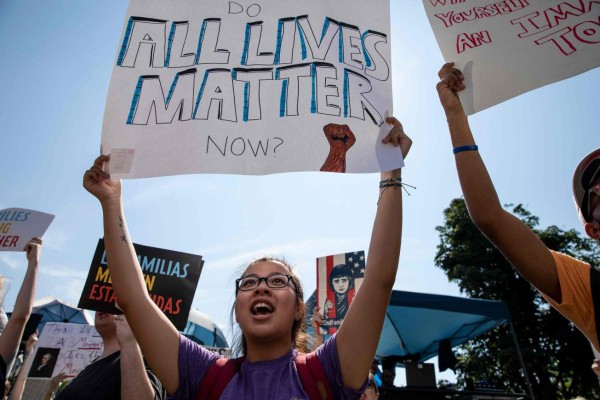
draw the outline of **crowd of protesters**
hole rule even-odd
[[[401,170],[382,172],[377,205],[364,279],[352,302],[340,302],[338,312],[344,312],[344,321],[335,334],[325,340],[321,336],[319,307],[314,310],[312,322],[315,338],[309,340],[306,332],[304,295],[301,282],[285,259],[266,257],[252,261],[236,281],[233,314],[242,332],[234,347],[237,358],[226,359],[189,340],[176,329],[149,297],[125,220],[120,181],[112,180],[104,167],[111,159],[103,154],[84,175],[83,185],[102,205],[107,258],[111,263],[112,283],[123,315],[117,316],[96,312],[95,325],[103,340],[104,352],[66,386],[60,384],[64,376],[56,375],[45,398],[68,399],[189,399],[202,398],[239,399],[307,399],[326,392],[322,399],[378,399],[378,385],[394,387],[393,371],[380,372],[373,361],[399,262],[402,231],[402,187]],[[460,183],[471,218],[484,235],[499,249],[521,275],[535,287],[549,303],[580,329],[596,350],[600,350],[598,313],[600,309],[600,273],[587,264],[548,249],[527,225],[503,209],[479,152],[457,93],[465,88],[463,73],[450,62],[440,69],[437,91],[447,119]],[[31,313],[42,243],[40,238],[32,238],[24,248],[29,267],[19,290],[11,318],[4,322],[0,341],[0,375],[5,382],[7,371],[16,355],[26,323]],[[573,185],[576,207],[588,236],[600,244],[600,152],[599,148],[586,156],[576,168]],[[390,117],[385,121],[392,126],[383,143],[400,148],[403,158],[408,155],[412,142],[397,119]],[[319,370],[312,376],[320,385],[318,391],[303,379],[304,364]],[[25,378],[20,376],[11,392],[15,400],[22,395]],[[26,347],[29,352],[37,339],[31,336]],[[231,374],[225,379],[213,379],[221,373]],[[597,360],[591,368],[600,376]],[[2,386],[0,393],[4,398],[6,388]],[[43,374],[44,364],[37,369]],[[50,364],[52,354],[45,359]]]

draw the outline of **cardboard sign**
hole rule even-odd
[[[35,237],[42,237],[45,232],[54,218],[54,215],[32,210],[20,208],[9,208],[0,210],[0,251],[22,251],[29,240]]]
[[[102,152],[111,156],[109,169],[114,178],[132,178],[197,173],[265,174],[294,171],[373,172],[401,167],[403,163],[399,149],[381,144],[381,140],[392,127],[383,121],[392,111],[390,17],[389,0],[297,0],[239,2],[218,0],[131,0],[118,47],[106,105],[102,134]]]
[[[332,334],[336,332],[343,320],[355,295],[363,281],[366,263],[364,251],[358,251],[351,253],[345,253],[317,258],[317,304],[321,309],[324,319],[321,329],[321,334]]]
[[[465,75],[467,88],[459,94],[466,113],[472,114],[526,92],[576,75],[600,66],[600,8],[597,1],[581,0],[546,0],[542,1],[524,0],[481,0],[476,2],[460,0],[423,0],[424,7],[445,60],[455,62]]]
[[[203,264],[201,256],[169,250],[134,244],[138,259],[150,297],[165,314],[179,331],[185,328],[187,320]],[[113,289],[109,271],[103,239],[99,239],[90,270],[78,306],[82,308],[114,314],[122,314],[114,305],[116,299]]]
[[[70,379],[75,376],[103,352],[103,341],[93,325],[69,323],[48,322],[41,333],[36,348],[30,368],[27,372],[28,378],[50,378],[64,372]]]

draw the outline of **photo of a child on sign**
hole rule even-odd
[[[320,333],[324,335],[329,335],[335,333],[341,324],[346,314],[353,299],[361,284],[364,277],[365,267],[365,258],[364,251],[356,251],[358,252],[346,253],[317,258],[317,307],[314,312],[321,314],[320,323]]]

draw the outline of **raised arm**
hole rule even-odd
[[[395,170],[381,173],[381,180],[395,179],[389,183],[395,186],[385,187],[381,189],[372,233],[364,279],[337,334],[337,346],[344,385],[358,389],[364,383],[374,358],[396,274],[398,266],[401,240],[402,222],[402,187],[397,186],[401,179],[401,170]],[[411,139],[404,133],[402,125],[397,119],[391,117],[385,120],[394,126],[383,142],[395,146],[400,146],[403,156],[407,155],[412,143]]]
[[[38,340],[37,331],[35,333],[31,334],[26,342],[24,355],[23,362],[11,388],[10,395],[10,400],[21,400],[22,398],[27,377],[26,376],[26,371],[28,371],[28,368],[31,363],[29,357],[33,351]]]
[[[57,390],[61,385],[68,377],[68,376],[65,372],[61,372],[61,373],[53,377],[52,377],[50,385],[44,396],[42,400],[51,400],[55,397],[55,393]],[[19,400],[22,398],[18,397],[14,399],[13,399],[12,396],[10,400]]]
[[[100,156],[95,161],[93,166],[84,175],[83,186],[100,201],[103,212],[105,247],[113,286],[119,305],[122,309],[149,365],[169,393],[173,393],[179,385],[178,366],[179,333],[148,295],[136,254],[126,225],[121,198],[121,183],[110,179],[109,175],[102,170],[104,163],[109,160],[108,156]]]
[[[34,299],[38,268],[42,244],[42,240],[37,237],[30,240],[24,248],[28,262],[27,270],[23,281],[18,293],[13,311],[0,338],[0,354],[3,358],[6,365],[9,366],[16,353],[27,322],[30,316]]]
[[[451,62],[443,66],[438,74],[441,80],[437,85],[438,94],[447,118],[452,144],[455,149],[455,160],[460,183],[469,213],[474,223],[481,231],[503,254],[524,278],[539,290],[560,303],[561,299],[560,288],[554,260],[549,250],[526,224],[503,208],[479,152],[471,149],[475,142],[469,126],[468,120],[458,96],[457,92],[464,89],[464,76]]]
[[[115,316],[116,333],[120,348],[121,392],[121,399],[155,400],[163,398],[162,387],[152,373],[146,370],[140,349],[124,315]],[[152,383],[150,379],[151,375],[153,379]]]

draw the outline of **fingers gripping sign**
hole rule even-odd
[[[105,163],[109,161],[109,156],[105,155],[100,155],[94,162],[93,166],[85,172],[83,180],[83,185],[86,190],[96,197],[101,203],[107,200],[114,199],[120,199],[121,191],[121,184],[120,180],[111,180],[110,175],[103,170]]]
[[[396,147],[400,146],[403,158],[406,157],[412,145],[412,140],[408,137],[404,131],[403,126],[397,118],[391,116],[386,118],[385,122],[393,126],[389,133],[382,139],[382,143],[386,144],[390,144]]]
[[[454,63],[450,62],[443,65],[438,74],[439,78],[441,79],[436,86],[441,103],[446,110],[460,105],[461,104],[457,92],[461,91],[465,89],[464,76],[460,70],[454,67]]]
[[[38,237],[34,237],[26,244],[23,250],[26,252],[26,256],[29,261],[39,261],[41,251],[42,243],[42,239]]]

